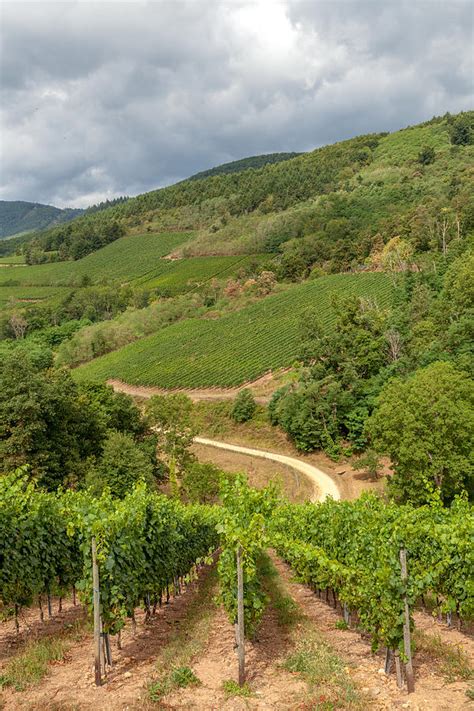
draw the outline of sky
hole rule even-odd
[[[0,200],[24,200],[71,207],[84,207],[115,196],[139,194],[174,182],[209,167],[251,155],[284,151],[304,151],[363,133],[395,130],[441,114],[473,108],[473,2],[469,0],[325,0],[250,0],[174,0],[170,2],[136,2],[4,2],[0,7],[0,90]]]

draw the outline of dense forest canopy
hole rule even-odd
[[[188,180],[196,180],[222,174],[237,173],[250,169],[254,169],[262,167],[266,165],[285,161],[300,155],[300,153],[293,152],[291,153],[280,153],[266,154],[245,158],[220,165],[197,173],[191,176]]]

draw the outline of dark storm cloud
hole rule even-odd
[[[448,2],[325,2],[290,0],[286,2],[197,0],[156,3],[5,3],[2,7],[2,165],[0,197],[80,206],[120,194],[135,194],[179,179],[204,168],[255,153],[307,149],[363,132],[394,129],[441,113],[469,108],[472,101],[472,4],[461,0]]]

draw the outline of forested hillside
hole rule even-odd
[[[96,213],[86,215],[64,226],[39,234],[27,249],[32,262],[42,261],[52,253],[61,259],[77,259],[128,232],[194,230],[199,233],[193,244],[186,247],[185,255],[236,254],[264,252],[277,256],[282,269],[289,278],[304,276],[310,266],[317,264],[329,271],[338,271],[362,264],[372,255],[376,255],[391,238],[400,237],[407,241],[410,251],[420,255],[445,249],[451,240],[474,229],[474,212],[470,198],[474,159],[472,143],[474,112],[454,116],[448,115],[390,134],[376,134],[358,137],[277,163],[239,172],[186,181],[142,195]]]
[[[61,223],[67,222],[79,216],[84,211],[79,209],[61,209],[48,205],[19,201],[8,201],[0,200],[0,239],[9,236],[26,232],[35,232],[52,226]]]
[[[292,152],[294,153],[282,153],[266,154],[245,158],[227,163],[202,171],[191,176],[188,180],[196,180],[223,174],[238,173],[250,169],[260,168],[269,164],[273,164],[288,160],[301,154]]]
[[[15,254],[0,260],[0,290],[2,353],[31,357],[46,365],[77,367],[76,380],[119,378],[134,384],[167,387],[237,386],[282,366],[292,370],[290,384],[275,392],[266,415],[301,451],[323,450],[332,457],[366,452],[368,468],[376,475],[381,454],[389,454],[398,469],[392,483],[393,495],[402,500],[425,500],[432,485],[447,502],[460,490],[474,491],[463,433],[470,407],[466,379],[472,372],[472,241],[474,213],[471,191],[474,172],[473,111],[455,116],[447,115],[393,133],[362,136],[271,164],[191,180],[91,211],[75,220],[36,235]],[[450,407],[453,398],[463,406],[443,434],[452,468],[447,476],[431,464],[413,460],[400,453],[390,434],[399,430],[391,404],[421,389],[434,372],[434,399]],[[405,480],[411,467],[424,472],[416,486]],[[460,440],[455,458],[448,451],[454,435]]]

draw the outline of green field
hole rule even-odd
[[[382,273],[344,274],[323,277],[314,281],[291,287],[287,291],[268,297],[237,312],[224,316],[217,320],[189,319],[163,329],[152,335],[92,361],[73,371],[77,379],[105,381],[110,378],[117,378],[132,384],[153,385],[167,388],[217,386],[233,386],[256,378],[271,369],[291,365],[297,354],[299,320],[304,309],[310,306],[316,307],[324,324],[330,327],[335,320],[330,298],[335,294],[364,296],[376,300],[382,306],[390,305],[392,289],[390,279]]]
[[[1,264],[12,265],[21,264],[25,264],[25,259],[23,255],[7,255],[9,256],[0,257],[0,266]]]
[[[193,233],[187,232],[178,233],[149,233],[123,237],[77,261],[60,262],[24,267],[0,268],[0,286],[79,286],[84,278],[88,277],[92,283],[98,282],[103,283],[121,281],[130,281],[153,271],[156,267],[156,261],[169,253],[189,239]]]
[[[161,293],[171,296],[175,295],[190,288],[194,288],[201,285],[214,278],[225,278],[237,273],[242,267],[261,261],[263,257],[268,259],[268,255],[253,255],[249,256],[237,256],[197,257],[186,259],[180,259],[175,261],[163,260],[156,268],[152,275],[148,274],[134,281],[134,284],[153,289],[158,289]]]
[[[66,287],[39,287],[35,286],[31,287],[27,286],[11,287],[0,286],[0,309],[3,309],[20,305],[24,306],[29,303],[49,301],[55,300],[60,297],[64,297],[71,290]]]

